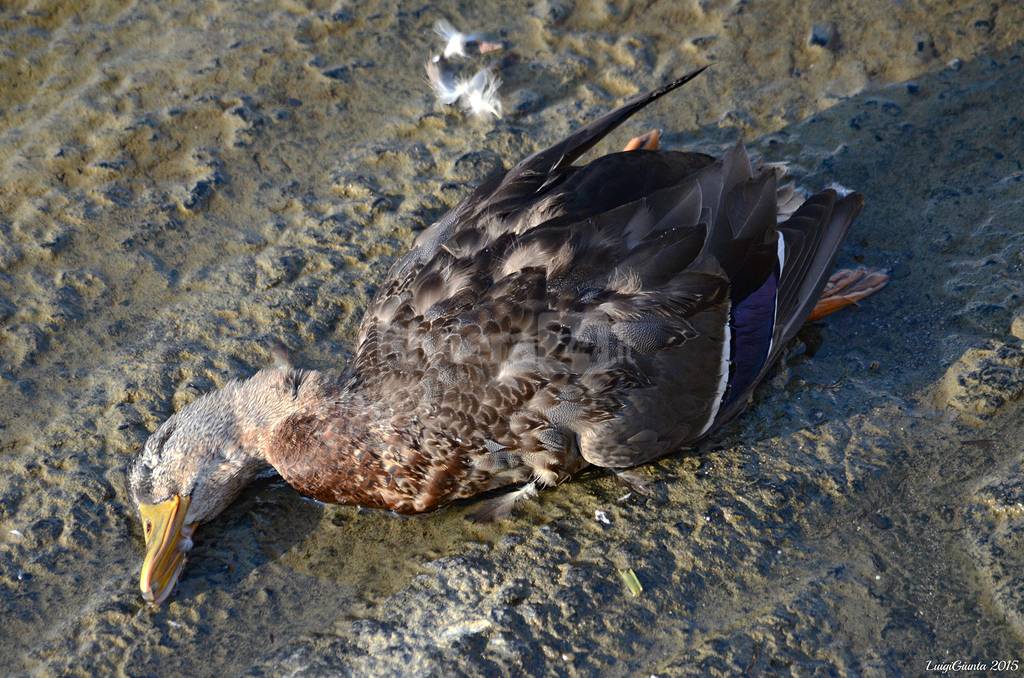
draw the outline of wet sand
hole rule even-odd
[[[0,615],[0,666],[38,674],[515,673],[921,673],[926,661],[1024,659],[1024,512],[1022,399],[1024,392],[1024,169],[1021,164],[1024,9],[1013,3],[668,3],[617,5],[551,1],[470,9],[451,3],[408,9],[394,3],[22,3],[0,11]],[[665,145],[717,151],[741,135],[765,159],[788,161],[801,186],[814,189],[836,181],[864,192],[868,203],[839,260],[893,268],[893,282],[879,297],[807,330],[748,412],[695,455],[670,457],[646,469],[654,495],[618,501],[624,490],[613,478],[588,477],[556,489],[501,527],[473,526],[458,508],[412,519],[310,503],[273,479],[256,485],[216,523],[201,529],[186,572],[169,605],[146,610],[136,591],[142,536],[125,486],[124,467],[159,421],[198,395],[269,362],[268,341],[283,340],[305,366],[341,364],[376,281],[421,228],[455,204],[501,158],[508,165],[639,90],[706,62],[715,64],[699,81],[635,119],[605,145],[608,150],[649,127],[663,128]],[[501,68],[506,118],[473,122],[434,103],[419,65],[438,44],[429,27],[442,16],[463,27],[499,30],[512,48],[485,61]],[[618,575],[633,568],[645,591],[632,598]]]

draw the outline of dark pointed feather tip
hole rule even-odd
[[[680,77],[671,83],[673,85],[677,83],[681,84],[687,81],[691,80],[699,75],[706,70],[711,67],[711,63],[703,66],[699,67]]]
[[[710,64],[698,68],[664,85],[655,92],[659,92],[658,96],[680,87],[694,79],[706,70],[712,65]]]
[[[862,208],[865,203],[865,199],[863,194],[858,192],[854,192],[847,195],[843,200],[849,200],[856,203],[858,208]]]
[[[863,209],[865,202],[864,194],[857,192],[852,192],[841,198],[837,198],[835,203],[837,208],[841,205],[845,206],[849,204],[852,214],[851,221],[857,217]]]

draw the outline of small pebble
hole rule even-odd
[[[833,42],[835,35],[835,30],[834,26],[827,24],[815,24],[812,28],[809,38],[809,42],[814,45],[825,47],[829,46]]]
[[[1011,326],[1011,334],[1017,338],[1024,340],[1024,312],[1013,319]]]

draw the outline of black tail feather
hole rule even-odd
[[[603,138],[633,115],[654,101],[689,82],[709,67],[704,66],[689,73],[648,93],[639,95],[631,99],[621,106],[589,124],[553,146],[528,157],[519,163],[511,174],[524,170],[545,173],[556,172],[571,164],[595,145]]]
[[[790,267],[789,254],[780,287],[778,328],[775,351],[780,351],[797,333],[816,304],[832,270],[839,248],[846,236],[850,226],[862,209],[864,201],[861,194],[853,193],[837,201],[835,192],[830,189],[813,196],[804,206],[811,206],[806,212],[803,205],[792,218],[779,227],[786,238],[788,247],[791,234],[798,231],[803,238],[798,248],[786,248],[792,252],[795,266]],[[773,362],[774,356],[769,356],[769,362]]]

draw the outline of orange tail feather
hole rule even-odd
[[[882,269],[870,269],[862,267],[855,269],[842,269],[834,273],[830,278],[817,303],[809,316],[808,321],[818,320],[839,310],[853,304],[881,290],[888,282],[890,277],[887,272]]]
[[[624,153],[640,149],[647,150],[658,150],[660,146],[660,130],[654,129],[642,135],[633,138],[627,143],[623,149]]]

